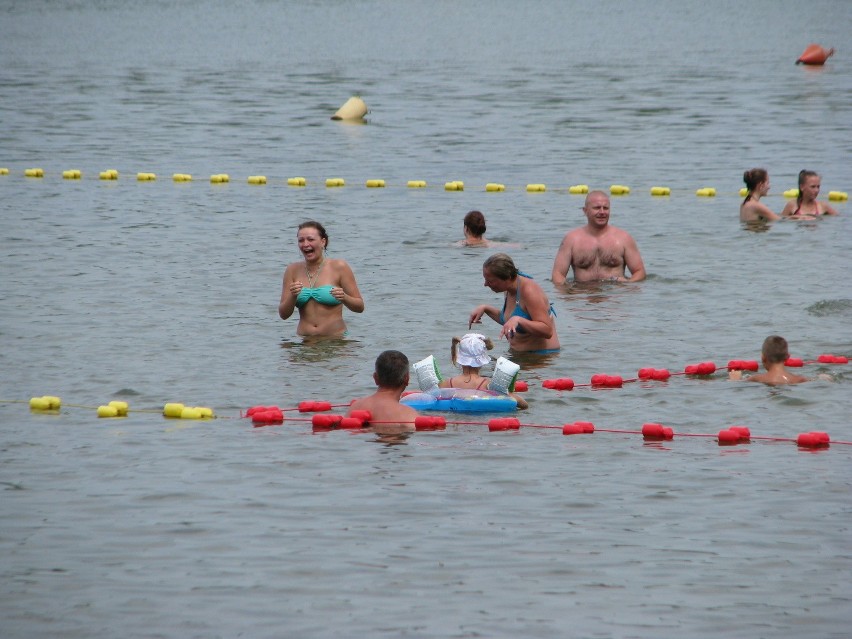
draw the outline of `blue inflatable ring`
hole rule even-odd
[[[474,413],[505,412],[515,411],[518,403],[512,397],[487,390],[448,388],[441,388],[432,391],[411,393],[401,398],[400,402],[420,411],[445,411]]]

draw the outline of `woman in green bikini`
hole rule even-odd
[[[362,313],[365,306],[352,271],[346,260],[326,258],[325,254],[328,244],[328,236],[323,226],[317,221],[308,221],[299,225],[297,235],[298,246],[305,260],[289,264],[284,272],[282,290],[278,311],[282,319],[287,320],[297,307],[299,311],[299,323],[296,332],[302,336],[317,336],[342,337],[346,332],[346,325],[343,319],[343,306],[356,313]]]

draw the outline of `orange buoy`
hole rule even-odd
[[[817,44],[809,44],[799,58],[797,59],[796,64],[815,65],[819,66],[824,65],[827,59],[833,55],[835,51],[834,48],[827,49]]]

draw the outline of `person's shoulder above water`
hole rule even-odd
[[[782,216],[795,219],[814,219],[823,215],[835,216],[840,213],[826,202],[821,202],[817,200],[821,186],[821,178],[818,173],[808,170],[801,170],[798,177],[798,191],[797,198],[788,202],[782,211]]]
[[[370,424],[379,429],[385,425],[405,425],[410,426],[410,430],[414,430],[414,421],[418,415],[417,411],[409,406],[400,403],[400,399],[409,382],[409,360],[402,352],[394,350],[385,350],[376,359],[373,379],[378,388],[372,395],[353,401],[349,408],[349,412],[365,410],[371,414]]]
[[[743,178],[747,191],[745,198],[740,206],[740,221],[746,223],[752,223],[764,221],[774,221],[782,218],[759,200],[768,193],[770,188],[769,175],[765,169],[759,168],[754,168],[744,172]]]
[[[729,379],[737,381],[744,379],[748,381],[757,382],[773,386],[799,384],[815,380],[790,371],[785,364],[790,357],[788,343],[783,337],[776,335],[771,335],[764,340],[761,351],[761,359],[766,372],[744,377],[741,370],[733,370],[729,372]],[[826,379],[820,375],[817,379]]]
[[[558,285],[566,284],[569,271],[573,271],[574,282],[614,281],[623,282],[636,282],[644,280],[646,276],[645,266],[635,240],[627,231],[610,225],[610,197],[602,191],[596,190],[589,193],[582,208],[587,220],[585,225],[569,231],[565,234],[554,259],[551,275],[552,281]]]

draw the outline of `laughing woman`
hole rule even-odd
[[[346,325],[343,319],[343,305],[352,312],[362,313],[365,307],[352,270],[344,259],[328,259],[325,254],[329,240],[325,229],[318,221],[308,221],[299,225],[297,235],[298,247],[305,260],[289,264],[284,272],[281,296],[278,309],[281,319],[287,320],[297,307],[299,311],[299,323],[296,332],[302,336],[343,337],[346,333]]]

